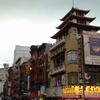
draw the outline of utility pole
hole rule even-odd
[[[87,100],[85,98],[85,84],[86,86],[85,81],[85,76],[84,78],[85,71],[84,66],[85,68],[84,63],[84,48],[83,35],[81,33],[81,44],[80,42],[81,48],[81,62],[82,66],[81,67],[82,71],[81,69],[82,73],[82,80],[83,92],[83,100]]]

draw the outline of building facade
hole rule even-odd
[[[37,82],[38,78],[37,74],[38,76],[37,72],[38,68],[37,70],[38,66],[37,68],[38,64],[37,66],[38,52],[38,46],[36,46],[32,45],[30,49],[31,59],[31,67],[32,69],[30,73],[30,85],[31,95],[34,99],[34,97],[38,97],[39,95],[39,89],[38,80]]]
[[[30,87],[31,93],[33,98],[37,97],[37,98],[41,96],[44,98],[44,95],[46,95],[46,89],[48,86],[48,71],[47,73],[48,65],[48,52],[51,46],[52,45],[48,43],[45,43],[41,44],[41,45],[37,47],[38,46],[31,46],[31,53],[30,51],[31,55],[31,67],[32,69],[30,75]]]
[[[4,92],[3,91],[3,86],[6,80],[6,75],[7,73],[4,68],[0,68],[0,93]]]
[[[87,44],[89,49],[89,43],[88,45],[87,37],[83,35],[86,33],[91,33],[93,37],[93,35],[98,34],[96,33],[99,29],[100,31],[100,27],[91,25],[89,23],[93,21],[96,18],[87,17],[86,15],[89,11],[90,10],[85,10],[74,8],[73,8],[61,19],[62,23],[56,28],[60,29],[56,34],[51,37],[54,39],[56,39],[56,43],[51,47],[50,52],[51,59],[50,62],[50,69],[49,74],[51,78],[50,79],[51,85],[50,83],[50,88],[47,89],[47,96],[50,97],[60,99],[64,98],[67,99],[69,98],[71,100],[78,99],[78,96],[81,96],[79,97],[80,99],[84,98],[88,99],[89,98],[84,90],[84,88],[87,84],[89,86],[96,85],[94,86],[100,85],[100,78],[97,77],[100,77],[100,64],[95,63],[95,64],[90,63],[86,63],[87,59],[89,59],[89,54],[91,53],[88,53],[88,57],[87,54],[87,50],[85,49],[83,48],[87,48]],[[80,94],[76,93],[75,95],[74,87],[72,91],[71,90],[70,86],[82,86],[82,90],[79,91],[81,91]],[[100,59],[100,55],[98,58]],[[96,60],[96,56],[94,59]],[[99,41],[98,46],[100,43]],[[86,86],[85,90],[87,88]],[[72,92],[73,90],[74,92],[74,93]],[[67,94],[71,93],[70,94],[70,95]],[[90,96],[93,97],[93,95]],[[90,49],[88,50],[89,51],[90,51]],[[67,87],[69,88],[66,88]],[[93,91],[92,92],[93,94]],[[95,96],[94,97],[95,99]]]
[[[45,95],[46,93],[46,88],[47,88],[49,84],[48,77],[48,70],[47,72],[48,68],[48,54],[49,50],[52,45],[48,43],[44,43],[40,45],[38,49],[38,82],[40,89],[40,93],[41,95]]]
[[[30,97],[35,98],[39,98],[41,95],[41,98],[45,98],[46,93],[46,89],[48,86],[48,70],[47,72],[48,66],[48,53],[49,49],[51,46],[52,45],[48,43],[44,43],[39,46],[33,45],[30,48],[30,55],[31,55],[30,59],[25,62],[24,61],[21,65],[20,63],[20,90],[19,94],[20,92],[20,97],[22,98],[28,95]]]
[[[3,90],[4,94],[4,97],[5,99],[10,98],[8,99],[15,98],[19,98],[20,88],[20,67],[19,69],[20,63],[19,64],[20,60],[18,60],[17,63],[13,64],[12,66],[7,69],[6,67],[6,69],[7,73],[6,71],[6,80],[4,84]]]
[[[21,59],[21,63],[22,63],[28,60],[29,58],[30,60],[30,52],[29,54],[30,50],[30,47],[26,46],[24,46],[16,45],[14,52],[14,63],[16,63],[16,62],[20,57]]]

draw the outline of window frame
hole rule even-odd
[[[71,85],[78,85],[79,83],[79,76],[78,72],[72,72],[68,73],[68,84]]]
[[[67,54],[67,63],[70,64],[77,64],[78,62],[78,54],[77,50],[70,50],[72,51],[68,51]]]

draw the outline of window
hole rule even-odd
[[[53,77],[51,81],[51,86],[62,86],[63,85],[62,82],[62,75],[58,75],[54,77]]]
[[[1,82],[4,80],[0,79],[0,83]]]
[[[95,73],[96,72],[92,73],[91,82],[90,81],[91,85],[100,85],[100,73],[99,72]]]
[[[95,77],[96,75],[96,81],[95,79],[96,85],[100,85],[100,73],[96,73]]]
[[[77,63],[77,51],[70,51],[69,53],[68,51],[67,60],[68,58],[68,63]]]
[[[59,67],[61,65],[63,65],[64,61],[64,52],[61,52],[63,53],[59,53],[53,60],[54,60],[54,65],[55,69]]]
[[[56,77],[56,86],[61,86],[62,84],[62,77],[63,76],[59,75],[57,76]]]
[[[78,85],[78,73],[76,72],[70,72],[72,73],[68,73],[68,84],[71,85]]]

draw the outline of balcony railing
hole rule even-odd
[[[65,66],[63,65],[61,65],[56,68],[52,70],[51,75],[57,74],[58,73],[66,71],[65,70]]]
[[[58,41],[55,43],[53,45],[50,50],[52,50],[56,47],[62,44],[63,43],[65,43],[65,38],[61,39],[63,40]]]

